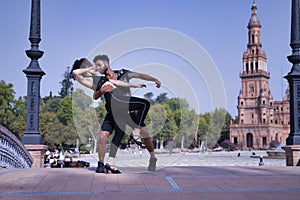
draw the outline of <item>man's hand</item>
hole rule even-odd
[[[108,81],[104,83],[100,89],[94,92],[93,97],[95,100],[101,97],[104,93],[109,92],[111,92],[116,88],[115,85]]]
[[[108,81],[107,82],[106,81],[100,89],[100,91],[101,93],[112,92],[116,87],[114,84]]]
[[[134,88],[146,88],[146,84],[138,84],[134,86],[136,87]]]

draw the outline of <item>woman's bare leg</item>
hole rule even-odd
[[[153,144],[152,139],[147,128],[148,127],[142,127],[141,130],[141,136],[142,136],[146,147],[150,155],[150,158],[148,167],[148,171],[155,171],[156,169],[156,165],[157,159],[155,155],[154,148]]]

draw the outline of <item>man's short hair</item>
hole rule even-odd
[[[95,56],[95,58],[93,60],[94,64],[97,60],[107,61],[109,64],[109,59],[107,55],[99,55]]]

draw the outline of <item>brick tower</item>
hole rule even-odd
[[[247,49],[243,55],[243,70],[240,74],[242,85],[238,98],[238,123],[230,125],[230,140],[237,145],[240,145],[242,149],[266,149],[272,140],[277,140],[280,142],[284,142],[289,132],[289,94],[287,90],[283,101],[274,101],[269,88],[269,84],[270,74],[267,69],[267,59],[265,54],[262,49],[262,44],[260,40],[261,32],[261,25],[256,13],[257,7],[254,2],[251,9],[253,11],[247,27],[248,29],[248,40]]]

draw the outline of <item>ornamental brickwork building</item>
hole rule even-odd
[[[230,141],[235,144],[240,146],[242,150],[251,149],[264,149],[268,148],[272,140],[277,140],[281,143],[285,143],[285,141],[288,136],[290,129],[289,123],[290,119],[289,110],[289,91],[287,90],[282,101],[274,101],[269,88],[269,84],[270,74],[267,69],[267,59],[265,54],[262,49],[262,44],[260,40],[260,33],[261,25],[256,13],[257,8],[254,2],[252,8],[252,14],[247,27],[248,29],[248,40],[247,49],[243,55],[243,70],[240,75],[242,86],[238,98],[238,123],[230,125]]]

